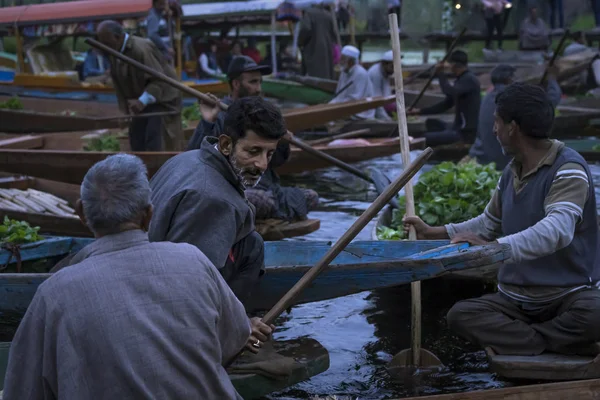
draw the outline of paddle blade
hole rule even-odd
[[[377,169],[373,168],[369,168],[370,176],[375,186],[376,190],[379,195],[384,192],[387,187],[391,184],[391,180],[381,171]],[[389,204],[393,208],[399,208],[398,203],[395,197],[390,200]]]
[[[388,365],[388,369],[393,370],[398,370],[407,368],[411,369],[415,368],[412,362],[412,349],[409,348],[402,351],[395,355]],[[443,364],[439,358],[431,352],[425,349],[421,348],[420,351],[420,365],[415,367],[424,369],[441,368],[443,367]]]

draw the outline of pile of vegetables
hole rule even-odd
[[[18,97],[12,97],[12,98],[4,102],[0,102],[0,109],[5,109],[20,110],[24,109],[24,107],[22,103]]]
[[[201,116],[198,104],[194,104],[183,108],[182,113],[182,124],[184,129],[188,127],[190,121],[196,121],[201,120]]]
[[[496,170],[494,164],[482,165],[472,162],[457,164],[450,162],[444,162],[421,175],[419,181],[414,187],[415,210],[417,215],[422,218],[424,222],[432,226],[436,226],[465,221],[481,214],[488,203],[502,173]],[[405,214],[405,196],[399,196],[399,208],[393,211],[392,227],[380,227],[377,232],[378,238],[382,240],[406,239],[403,228],[402,219]]]
[[[115,152],[120,151],[119,135],[106,135],[104,136],[98,137],[90,139],[83,148],[86,151]]]
[[[12,220],[5,216],[3,223],[0,227],[0,243],[5,244],[9,243],[12,244],[20,244],[36,242],[44,238],[38,234],[40,227],[31,227],[27,222],[23,221]]]

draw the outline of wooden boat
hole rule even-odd
[[[467,244],[450,245],[448,241],[358,241],[350,244],[311,285],[294,300],[295,304],[314,302],[374,289],[394,286],[444,275],[452,271],[475,268],[492,264],[505,262],[509,256],[509,246],[497,244],[471,247]],[[332,242],[302,241],[265,242],[265,260],[266,272],[248,306],[250,310],[269,310],[332,246]],[[46,273],[0,273],[0,314],[22,315],[28,306],[38,286],[52,274]],[[20,254],[21,270],[27,269],[27,262],[38,261],[35,265],[36,270],[48,270],[59,260],[78,251],[94,239],[59,237],[46,237],[43,241],[19,246],[16,250]],[[8,271],[14,271],[18,262],[11,251],[1,249],[0,254],[0,265],[7,265]]]
[[[590,379],[587,380],[519,386],[496,389],[428,396],[423,396],[404,398],[401,400],[576,400],[597,400],[600,392],[600,379]]]
[[[317,88],[307,86],[296,82],[270,78],[267,77],[263,79],[262,86],[262,91],[266,96],[284,100],[288,100],[300,103],[311,105],[321,104],[329,102],[332,98],[332,94]]]
[[[87,226],[82,224],[78,217],[74,216],[55,215],[44,213],[27,212],[11,210],[5,207],[0,202],[0,215],[14,219],[28,222],[31,226],[39,226],[42,233],[78,237],[93,237]],[[80,195],[80,186],[53,181],[23,177],[0,178],[0,188],[10,188],[22,190],[34,189],[51,194],[67,201],[69,207],[73,208]],[[287,238],[306,235],[320,229],[320,220],[314,219],[293,222],[271,219],[273,220],[256,220],[256,229],[261,235],[265,241],[281,240]]]
[[[567,146],[579,152],[587,162],[600,162],[600,140],[593,138],[589,138],[587,139],[578,139],[562,140]],[[470,148],[470,145],[462,143],[449,145],[436,146],[430,161],[453,161],[457,162],[467,155]]]
[[[494,264],[492,265],[488,265],[480,268],[461,271],[456,271],[449,274],[447,278],[468,279],[474,279],[488,281],[496,279],[498,270],[500,264]],[[376,224],[372,231],[371,236],[372,240],[378,240],[377,231],[380,227],[390,227],[391,225],[393,209],[389,206],[381,212],[377,218]]]
[[[521,379],[541,381],[565,381],[600,378],[600,358],[589,356],[583,356],[565,355],[550,353],[545,353],[535,356],[520,356],[498,355],[490,348],[486,348],[486,352],[490,368],[493,372],[504,378],[511,379]]]
[[[229,377],[237,392],[246,400],[259,398],[306,380],[327,370],[330,364],[329,353],[317,340],[306,337],[296,339],[273,342],[275,351],[282,356],[293,358],[296,362],[289,376],[283,379],[270,379],[258,374],[235,374],[229,373]],[[11,342],[0,342],[0,391],[4,387],[4,378],[8,363],[8,358]],[[2,399],[2,392],[0,392],[0,399]],[[240,361],[244,362],[243,357]]]
[[[115,153],[107,152],[43,150],[0,149],[0,171],[73,184],[80,184],[89,168],[97,162]],[[399,152],[399,138],[389,139],[369,139],[366,147],[362,142],[356,145],[334,146],[323,145],[316,148],[347,163],[352,163],[392,155]],[[283,175],[308,171],[331,166],[329,164],[297,148],[293,148],[289,161],[276,171]],[[178,154],[177,152],[133,152],[145,162],[150,177],[170,158]],[[426,147],[423,139],[413,139],[411,143],[411,150],[422,149]],[[36,145],[45,135],[28,137]]]

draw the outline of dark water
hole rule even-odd
[[[456,301],[481,295],[494,289],[479,282],[432,280],[422,282],[422,314],[423,347],[437,355],[446,366],[440,371],[433,374],[419,374],[410,380],[393,378],[385,366],[397,352],[410,347],[410,285],[353,295],[336,299],[294,307],[278,326],[275,339],[289,339],[306,336],[316,339],[329,351],[331,364],[327,371],[293,387],[269,397],[275,399],[304,399],[319,396],[336,395],[338,399],[374,400],[505,387],[512,385],[489,373],[484,352],[453,335],[446,327],[445,314]],[[348,174],[333,168],[290,178],[283,182],[317,190],[321,196],[321,204],[318,210],[308,216],[321,219],[321,230],[295,240],[337,240],[377,196],[372,187]],[[394,178],[400,174],[400,155],[357,164],[358,168],[376,167]],[[375,220],[358,235],[357,240],[370,240]],[[591,166],[597,182],[600,182],[600,167]],[[596,191],[598,199],[599,188],[597,183]]]

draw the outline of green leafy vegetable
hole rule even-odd
[[[593,146],[592,149],[594,151],[600,151],[600,144],[597,144]]]
[[[502,172],[496,171],[494,164],[482,165],[472,162],[457,164],[450,162],[445,162],[436,166],[431,170],[422,174],[418,182],[414,187],[415,209],[417,215],[422,218],[425,223],[435,226],[461,222],[477,216],[482,213],[490,199]],[[399,209],[394,210],[391,229],[395,231],[400,239],[405,239],[402,221],[405,211],[405,196],[399,196]],[[379,229],[377,233],[379,239],[385,240],[396,239],[395,234],[387,230]]]
[[[36,242],[44,238],[38,234],[40,227],[31,227],[27,222],[23,221],[12,220],[5,216],[3,223],[0,227],[0,242],[3,243],[19,244]]]
[[[24,108],[22,103],[18,97],[12,97],[12,98],[4,102],[0,102],[0,108],[6,109],[21,110]]]
[[[187,121],[196,121],[201,119],[201,116],[198,104],[194,104],[183,108],[182,113],[182,118]]]
[[[120,151],[120,146],[119,139],[117,135],[107,135],[90,139],[84,146],[84,150],[87,151],[114,152]]]

